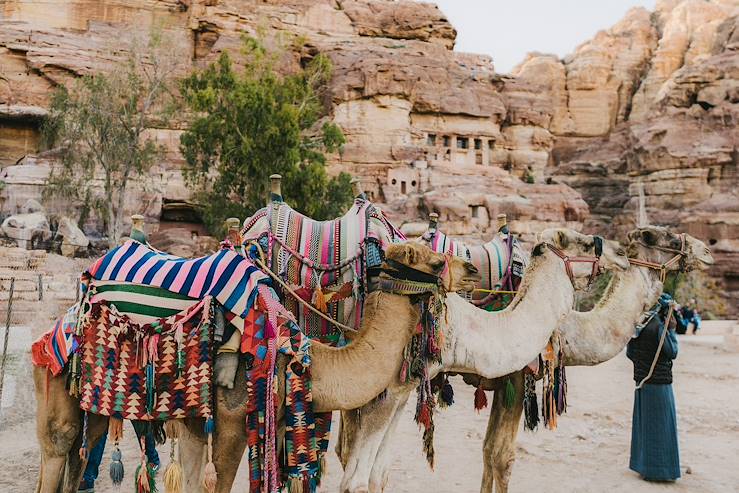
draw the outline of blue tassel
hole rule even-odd
[[[206,419],[204,428],[204,432],[207,434],[213,434],[215,430],[215,423],[213,417],[211,416]]]
[[[153,414],[156,401],[155,376],[154,364],[151,362],[149,362],[146,367],[146,409],[148,414]]]
[[[110,467],[109,469],[110,477],[114,485],[119,485],[122,483],[124,476],[124,466],[122,462],[122,454],[117,445],[112,454]]]

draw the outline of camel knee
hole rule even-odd
[[[66,456],[72,447],[80,431],[80,423],[76,420],[62,420],[54,419],[42,424],[40,428],[39,437],[40,442],[44,445],[43,452],[49,456]]]

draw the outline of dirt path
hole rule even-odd
[[[558,431],[521,432],[519,436],[518,459],[513,472],[511,492],[539,491],[556,492],[623,492],[636,493],[658,491],[726,493],[739,490],[739,391],[739,356],[712,345],[710,336],[681,338],[680,354],[675,366],[675,390],[678,408],[682,467],[692,470],[675,484],[653,484],[642,481],[627,469],[633,392],[629,362],[623,355],[595,368],[568,368],[569,412],[560,419]],[[473,493],[478,491],[481,474],[481,445],[487,420],[487,413],[476,414],[472,408],[473,390],[455,380],[456,404],[436,418],[436,471],[429,471],[420,451],[420,436],[412,420],[409,406],[394,443],[395,462],[387,491],[393,493],[440,492],[447,493]],[[38,459],[32,408],[24,399],[15,399],[26,408],[16,411],[8,429],[4,418],[0,435],[0,492],[33,492]],[[130,491],[138,455],[131,427],[127,424],[124,451],[126,478],[122,491],[113,487],[107,478],[109,449],[102,467],[97,492]],[[335,455],[330,453],[329,472],[321,492],[338,492],[340,468]],[[236,492],[247,492],[243,464]],[[167,461],[168,449],[167,445],[160,451],[163,461]]]

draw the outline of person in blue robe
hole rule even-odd
[[[634,379],[637,385],[633,407],[630,468],[641,475],[643,479],[650,481],[673,481],[680,478],[680,467],[676,411],[672,383],[672,364],[678,353],[678,342],[673,323],[669,324],[673,327],[665,327],[665,322],[672,299],[668,294],[663,294],[656,306],[647,313],[636,329],[636,333],[627,346],[627,356],[634,364]],[[654,362],[660,340],[665,330],[667,331],[659,356]],[[655,367],[650,372],[653,362]]]

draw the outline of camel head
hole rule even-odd
[[[607,270],[626,270],[629,265],[626,252],[618,242],[604,239],[591,235],[586,235],[567,228],[550,228],[541,232],[538,236],[538,242],[533,251],[532,256],[537,256],[544,253],[546,244],[553,246],[570,259],[570,265],[573,281],[577,289],[582,288],[592,280],[593,268],[593,262],[596,262],[599,268]],[[572,261],[576,256],[589,261]]]
[[[397,262],[418,271],[440,278],[444,287],[448,292],[465,291],[472,291],[481,279],[476,267],[458,256],[439,254],[422,244],[413,242],[405,242],[388,246],[385,252],[386,260]]]
[[[655,226],[647,226],[630,231],[627,236],[629,241],[628,249],[630,257],[648,261],[665,266],[667,271],[678,271],[705,270],[715,262],[708,247],[700,240],[690,235],[674,233],[665,227]],[[680,256],[679,261],[670,261],[677,256]]]

